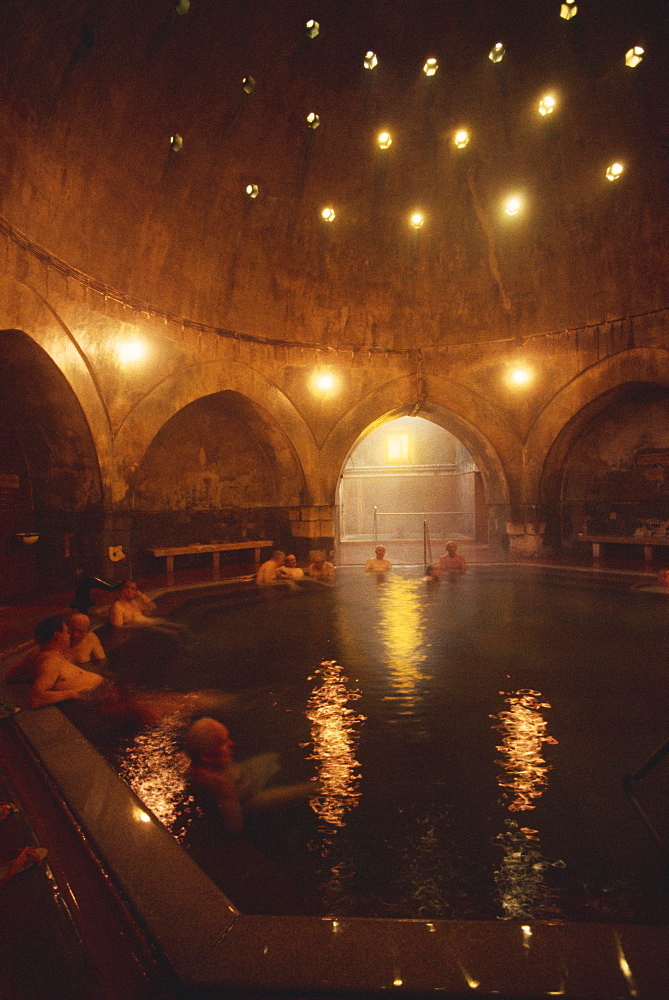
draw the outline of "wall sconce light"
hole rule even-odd
[[[324,369],[318,369],[312,373],[311,383],[313,390],[322,395],[326,395],[332,393],[336,388],[336,380],[334,375],[331,371]]]
[[[420,229],[424,224],[425,219],[422,213],[418,212],[414,212],[410,217],[410,225],[415,229]]]
[[[393,141],[390,133],[386,131],[383,131],[378,134],[377,140],[378,144],[381,149],[386,149],[390,147]]]
[[[306,22],[305,26],[305,30],[308,37],[312,39],[316,38],[319,34],[320,30],[320,24],[315,20],[311,19]]]
[[[256,83],[255,79],[251,76],[245,76],[242,81],[242,89],[246,94],[250,94],[255,90]]]
[[[578,8],[574,0],[566,0],[561,4],[560,11],[560,16],[562,19],[569,20],[577,15]]]
[[[539,101],[538,110],[543,117],[552,113],[556,106],[556,98],[551,94],[547,94]]]
[[[183,145],[183,140],[180,135],[176,133],[170,136],[169,143],[169,147],[173,152],[177,152],[181,150]]]
[[[614,162],[607,168],[606,173],[606,178],[610,181],[615,181],[623,174],[624,168],[622,164],[618,162]]]
[[[470,141],[470,137],[468,131],[463,128],[455,133],[453,140],[454,144],[458,149],[462,149],[466,147]]]
[[[502,42],[497,42],[489,52],[488,57],[493,63],[497,63],[501,62],[505,55],[505,48]]]
[[[378,59],[375,53],[371,50],[366,52],[363,64],[365,69],[371,70],[376,67],[378,63]]]
[[[245,192],[249,199],[256,199],[259,195],[259,188],[257,184],[250,183],[245,187]]]
[[[321,216],[325,222],[333,222],[336,216],[335,210],[331,207],[324,207],[321,212]]]
[[[437,58],[431,57],[426,60],[424,65],[423,70],[426,76],[431,77],[435,75],[438,69],[438,63]]]
[[[514,216],[518,214],[522,206],[522,200],[517,196],[511,196],[506,200],[504,208],[506,213],[510,216]]]
[[[644,50],[641,46],[635,46],[626,52],[625,62],[628,67],[635,68],[643,60]]]
[[[115,349],[118,358],[122,365],[133,364],[143,360],[147,353],[147,348],[144,342],[136,338],[118,342]]]
[[[25,545],[29,546],[35,544],[38,540],[40,536],[39,533],[29,532],[23,533],[15,533],[15,538],[20,542]]]
[[[314,130],[319,127],[320,123],[320,117],[316,114],[312,112],[307,116],[306,120],[309,127]]]
[[[523,364],[519,364],[509,371],[508,379],[511,384],[515,387],[521,388],[528,385],[532,379],[532,372],[528,367]]]

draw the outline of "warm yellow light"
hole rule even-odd
[[[254,199],[258,197],[259,193],[259,189],[258,185],[254,184],[248,184],[245,189],[246,194],[250,199]]]
[[[489,53],[488,57],[493,63],[497,63],[501,62],[504,57],[505,53],[505,47],[501,42],[497,42],[493,47]]]
[[[514,216],[518,214],[522,205],[521,199],[516,196],[508,198],[505,204],[505,212],[510,216]]]
[[[173,152],[177,152],[181,150],[183,145],[183,141],[182,136],[176,133],[170,136],[169,144],[170,148]]]
[[[565,0],[565,2],[561,4],[560,13],[560,17],[566,20],[573,18],[578,13],[578,8],[574,0]]]
[[[614,162],[607,168],[606,172],[606,176],[609,181],[613,181],[618,179],[622,175],[624,168],[622,164],[618,162]]]
[[[333,222],[336,216],[335,210],[331,207],[326,207],[321,211],[321,215],[324,221],[329,222]]]
[[[460,149],[465,148],[468,144],[470,140],[469,134],[466,129],[462,129],[455,133],[454,140],[453,140],[456,147]]]
[[[381,149],[385,149],[389,148],[393,141],[390,133],[386,131],[383,131],[379,133],[377,138],[378,144]]]
[[[254,78],[251,76],[245,76],[242,81],[242,90],[247,94],[251,94],[255,88],[256,83]]]
[[[419,212],[414,212],[410,217],[410,224],[414,229],[418,229],[422,227],[424,223],[424,216]]]
[[[312,112],[307,116],[306,121],[310,128],[315,129],[319,127],[320,123],[320,117],[316,114]]]
[[[509,378],[511,384],[518,387],[522,387],[528,385],[532,378],[532,374],[530,369],[524,366],[517,366],[510,371]]]
[[[319,392],[324,393],[332,392],[335,386],[335,378],[331,372],[323,371],[318,371],[313,378],[313,385]]]
[[[364,59],[364,68],[370,70],[376,67],[378,63],[378,59],[375,53],[371,50],[366,53]]]
[[[145,357],[147,353],[147,349],[146,344],[137,338],[134,338],[129,340],[119,341],[116,346],[116,353],[118,358],[122,364],[132,364],[137,363]]]
[[[306,21],[305,30],[308,36],[313,39],[318,36],[320,30],[320,26],[318,22],[312,19]]]
[[[134,808],[134,815],[137,820],[144,823],[150,823],[150,817],[145,811],[138,807]]]
[[[387,456],[389,462],[408,462],[409,458],[409,435],[406,433],[389,433],[387,439]]]
[[[552,113],[556,105],[556,100],[554,96],[550,94],[546,94],[540,101],[538,107],[539,113],[543,116],[545,116]]]
[[[423,70],[426,76],[430,77],[435,75],[438,69],[438,62],[436,58],[431,57],[427,59],[424,65]]]
[[[634,68],[643,60],[644,50],[642,46],[635,46],[626,52],[625,62],[628,67]]]

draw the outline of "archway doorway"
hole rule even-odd
[[[480,473],[470,453],[456,436],[434,422],[419,416],[399,416],[372,430],[358,442],[347,459],[340,478],[338,502],[338,562],[343,565],[364,563],[376,543],[384,544],[393,563],[418,565],[423,562],[425,550],[435,558],[442,554],[446,539],[453,538],[468,543],[487,541],[487,510]]]

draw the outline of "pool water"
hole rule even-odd
[[[242,838],[231,838],[191,800],[180,743],[184,724],[176,718],[102,746],[126,779],[243,912],[308,913],[348,916],[558,919],[664,922],[669,914],[660,857],[621,784],[667,736],[669,603],[665,596],[537,568],[475,567],[464,577],[429,585],[408,567],[381,580],[354,568],[338,570],[337,586],[234,594],[202,591],[184,601],[173,615],[195,634],[178,650],[165,638],[142,634],[115,652],[112,662],[120,677],[145,686],[181,690],[207,688],[243,692],[238,710],[222,716],[234,735],[237,759],[271,749],[282,753],[282,782],[319,777],[312,801],[250,822]],[[669,830],[668,765],[643,784],[649,812]]]

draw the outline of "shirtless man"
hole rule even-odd
[[[297,564],[296,558],[294,554],[290,554],[285,557],[285,563],[277,570],[277,576],[282,579],[299,580],[304,578],[304,572]]]
[[[385,547],[380,545],[375,548],[375,558],[369,559],[365,567],[365,572],[372,573],[380,573],[387,572],[392,570],[392,565],[389,561],[385,559]]]
[[[148,625],[153,625],[159,620],[155,618],[157,607],[153,602],[138,590],[136,583],[131,580],[125,580],[121,586],[118,598],[110,605],[109,616],[112,626],[121,627]]]
[[[83,669],[70,661],[65,654],[70,645],[70,637],[68,627],[63,618],[55,615],[38,622],[33,634],[39,647],[34,658],[35,674],[29,697],[29,707],[35,708],[81,697],[103,684],[105,680],[100,674]]]
[[[278,579],[278,570],[284,565],[285,555],[282,551],[276,550],[271,558],[262,564],[259,568],[256,575],[256,584],[263,586],[276,583]]]
[[[333,564],[325,560],[323,552],[318,552],[314,555],[314,559],[307,571],[308,576],[313,580],[332,583],[335,578],[335,569]]]
[[[186,736],[185,749],[191,761],[189,775],[196,787],[214,801],[220,812],[225,830],[236,835],[243,830],[244,814],[282,806],[307,799],[318,792],[318,785],[311,781],[286,786],[264,787],[279,770],[278,754],[272,753],[262,754],[241,763],[234,763],[233,756],[234,743],[226,726],[212,718],[202,717],[192,724]]]
[[[91,622],[89,617],[82,613],[75,613],[70,616],[68,624],[70,637],[70,646],[65,655],[74,665],[83,666],[92,662],[101,663],[106,660],[106,654],[98,637],[95,632],[91,631]]]
[[[457,575],[465,573],[467,568],[466,560],[461,554],[457,553],[457,543],[450,539],[446,544],[446,553],[440,559],[440,569],[450,575]]]

